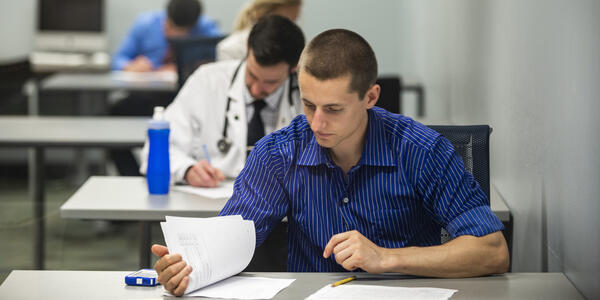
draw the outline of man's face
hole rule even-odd
[[[261,66],[256,60],[253,54],[252,50],[250,50],[246,59],[245,83],[252,97],[259,99],[264,98],[276,91],[279,86],[287,79],[290,71],[290,67],[285,61],[272,66]]]
[[[378,86],[376,93],[373,93],[374,86],[365,94],[364,98],[360,99],[357,92],[349,92],[350,75],[329,80],[321,81],[302,70],[299,74],[299,86],[302,98],[304,112],[319,145],[323,147],[335,150],[336,147],[353,147],[360,141],[364,133],[360,128],[366,124],[368,117],[366,110],[372,107],[376,102],[379,93]]]
[[[180,27],[176,25],[168,18],[167,17],[166,23],[165,21],[164,28],[165,36],[168,38],[174,38],[183,37],[189,34],[190,28],[184,27]]]

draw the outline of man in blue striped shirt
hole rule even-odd
[[[447,140],[434,131],[408,118],[374,107],[381,89],[376,83],[377,65],[374,53],[366,41],[357,34],[346,30],[329,30],[315,37],[303,51],[299,65],[299,83],[305,116],[299,116],[287,127],[268,135],[256,144],[235,184],[233,195],[222,211],[221,215],[239,214],[255,222],[257,245],[261,244],[269,233],[285,215],[288,219],[288,271],[331,272],[361,270],[372,273],[393,272],[436,277],[467,277],[506,272],[509,264],[507,245],[501,232],[503,226],[487,204],[486,196],[470,173],[466,172],[462,160]],[[161,283],[174,294],[181,294],[187,285],[190,270],[178,254],[168,255],[166,247],[155,245],[152,252],[162,257],[155,266]],[[440,228],[445,228],[453,238],[450,242],[440,245]]]

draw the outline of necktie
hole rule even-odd
[[[262,118],[260,114],[261,111],[266,105],[265,101],[261,99],[257,99],[252,103],[254,110],[252,117],[248,125],[247,144],[248,146],[252,146],[261,138],[265,135],[264,126]]]

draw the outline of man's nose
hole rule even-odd
[[[318,108],[316,108],[312,119],[311,129],[314,131],[319,131],[323,130],[326,126],[326,121],[323,114],[322,110]]]
[[[257,82],[254,82],[251,86],[251,91],[254,96],[262,95],[263,94],[263,90],[261,84]]]

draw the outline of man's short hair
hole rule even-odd
[[[184,28],[188,28],[194,26],[202,12],[202,8],[201,3],[197,0],[170,0],[167,6],[167,13],[168,17],[176,26]]]
[[[248,47],[252,52],[257,62],[262,66],[273,66],[283,61],[292,67],[296,66],[305,44],[304,36],[301,29],[295,23],[284,17],[277,15],[270,15],[260,19],[253,27],[248,38]]]
[[[378,71],[376,58],[374,52],[366,40],[356,33],[345,29],[332,29],[321,33],[311,40],[303,52],[301,59],[299,72],[305,71],[314,77],[321,81],[343,77],[349,75],[351,80],[349,87],[349,92],[357,92],[361,100],[377,78]]]

